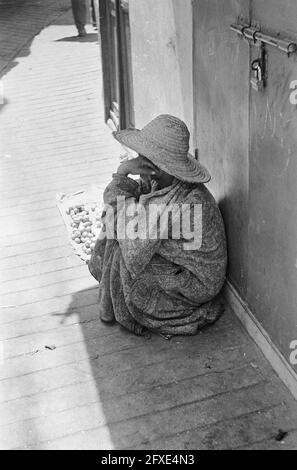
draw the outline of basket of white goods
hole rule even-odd
[[[102,227],[102,223],[101,218],[104,206],[103,201],[103,192],[104,188],[92,187],[91,189],[76,192],[72,194],[61,194],[57,195],[57,204],[66,226],[70,242],[78,256],[83,260],[87,262],[89,260]]]

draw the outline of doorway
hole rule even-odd
[[[99,3],[100,26],[103,78],[105,110],[105,119],[113,128],[118,130],[134,126],[133,96],[131,50],[129,15],[129,0],[101,0]]]

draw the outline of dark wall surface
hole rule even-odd
[[[229,25],[241,19],[259,23],[263,30],[276,34],[280,33],[297,39],[297,2],[293,0],[255,0],[251,1],[241,0],[194,0],[193,5],[194,31],[194,104],[195,138],[200,151],[201,161],[207,165],[213,176],[210,187],[220,201],[227,229],[229,253],[229,277],[254,314],[276,345],[288,360],[290,353],[290,342],[297,338],[297,105],[290,102],[290,83],[297,78],[297,55],[288,58],[286,54],[272,47],[267,46],[267,88],[262,92],[255,92],[249,85],[250,61],[258,57],[259,49],[253,45],[249,45],[230,30]]]
[[[207,2],[200,0],[193,3],[194,33],[194,105],[195,137],[200,159],[209,169],[213,177],[210,187],[220,204],[228,231],[229,253],[229,272],[232,280],[244,298],[247,292],[248,252],[247,238],[248,230],[249,157],[249,82],[249,49],[247,44],[230,31],[229,26],[240,14],[249,19],[248,1],[223,0],[211,0]]]
[[[250,92],[250,136],[251,142],[249,178],[250,182],[249,203],[249,245],[250,249],[247,300],[259,320],[286,357],[289,355],[289,345],[292,340],[297,339],[297,162],[297,107],[290,102],[290,83],[297,78],[297,57],[288,58],[286,54],[267,46],[267,87],[264,93]],[[280,33],[297,39],[297,2],[293,0],[286,0],[282,2],[275,0],[257,0],[252,2],[252,17],[266,30]],[[258,56],[256,48],[252,47],[252,59]]]

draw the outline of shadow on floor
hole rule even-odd
[[[122,419],[126,419],[133,415],[133,405],[131,392],[142,388],[149,381],[145,368],[146,364],[151,361],[154,345],[163,341],[156,337],[149,340],[135,336],[115,323],[110,325],[103,323],[99,320],[99,314],[97,321],[89,318],[97,318],[98,307],[96,302],[97,298],[97,289],[81,291],[74,294],[65,316],[69,317],[74,313],[78,314],[93,378],[96,385],[98,397],[104,416],[104,422],[108,425],[109,442],[99,444],[100,431],[98,431],[98,445],[108,449],[113,447],[119,449],[126,445],[133,445],[135,436],[126,436],[124,443],[122,432],[117,430],[115,423]],[[150,390],[145,390],[136,406],[140,415],[147,412],[147,403],[152,403]],[[156,369],[154,376],[154,382],[158,383],[158,373]],[[92,304],[91,308],[82,306]]]
[[[96,33],[90,33],[83,37],[73,36],[61,38],[56,40],[55,42],[82,42],[86,43],[87,42],[91,43],[94,42],[98,42],[98,34]]]
[[[44,17],[38,26],[31,33],[31,37],[28,31],[28,38],[20,34],[23,24],[26,32],[26,25],[30,20],[30,15],[28,18],[28,9],[40,7],[40,2],[37,1],[35,6],[33,0],[14,0],[8,6],[7,2],[2,3],[0,0],[0,16],[1,20],[0,43],[6,42],[6,52],[0,51],[0,79],[7,74],[11,70],[19,64],[17,59],[26,57],[30,55],[32,42],[37,35],[50,24],[67,25],[73,24],[73,20],[71,15],[67,14],[72,7],[63,5],[57,6],[56,10],[44,11]],[[14,41],[13,46],[9,47],[9,39],[14,37],[14,24],[20,24],[19,38],[19,44]]]
[[[4,97],[2,96],[1,98],[1,87],[0,90],[0,114],[3,111],[5,106],[9,104],[9,100],[4,96]],[[1,74],[0,77],[1,79]]]
[[[108,325],[101,322],[97,316],[98,307],[96,302],[97,288],[75,293],[65,315],[70,316],[75,313],[78,315],[93,379],[96,385],[98,397],[98,407],[103,416],[98,418],[98,427],[93,434],[93,442],[87,441],[85,445],[102,449],[146,448],[152,441],[155,445],[165,436],[186,429],[191,421],[199,426],[200,418],[193,404],[197,399],[201,398],[201,381],[206,396],[213,393],[213,386],[207,377],[200,381],[197,376],[207,376],[216,365],[211,353],[226,337],[226,333],[220,333],[230,322],[229,316],[223,317],[214,325],[204,329],[197,336],[187,337],[174,337],[169,341],[155,334],[150,338],[138,337],[120,327],[118,324]],[[224,381],[226,377],[215,374],[213,380]],[[186,445],[183,440],[178,445]],[[223,361],[223,368],[227,367]],[[217,360],[222,361],[221,357]]]
[[[11,59],[11,61],[9,56],[6,63],[5,64],[3,60],[3,65],[0,69],[0,79],[2,78],[8,73],[15,67],[18,65],[18,60],[16,59],[26,57],[30,55],[30,49],[34,38],[29,42],[25,44],[27,45],[21,47],[19,51],[15,54],[12,55]]]

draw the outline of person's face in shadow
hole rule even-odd
[[[173,183],[174,177],[165,172],[155,165],[155,173],[156,174],[145,177],[146,181],[151,185],[151,181],[156,181],[157,185],[157,189],[161,189],[165,188],[169,186]],[[145,158],[148,158],[141,155],[139,155]]]

